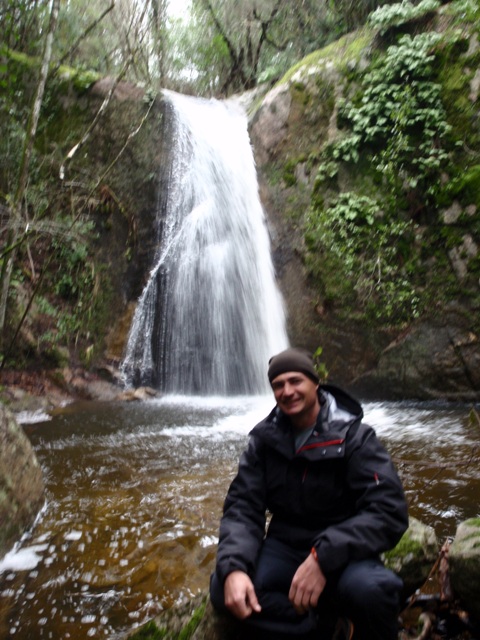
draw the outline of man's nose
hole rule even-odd
[[[284,395],[291,395],[294,391],[294,387],[290,383],[286,382],[284,386],[283,391]]]

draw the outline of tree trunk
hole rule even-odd
[[[52,0],[48,32],[46,33],[45,46],[38,83],[25,139],[17,187],[10,209],[10,228],[8,240],[8,246],[15,246],[19,237],[22,224],[22,204],[25,193],[33,148],[51,59],[53,39],[57,24],[60,0]],[[17,251],[15,247],[4,259],[1,274],[0,307],[0,346],[4,344],[6,311],[12,273]]]

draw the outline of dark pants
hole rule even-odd
[[[397,620],[402,582],[398,576],[386,569],[378,559],[372,559],[350,563],[341,573],[327,576],[327,584],[316,609],[303,616],[298,615],[288,599],[291,582],[298,567],[307,557],[307,552],[293,549],[276,540],[267,538],[263,544],[253,582],[262,610],[261,614],[253,614],[244,623],[260,628],[295,635],[313,633],[313,637],[328,638],[337,616],[342,615],[347,617],[354,623],[354,640],[398,640]],[[225,611],[223,586],[214,573],[211,580],[210,593],[213,606],[220,611]],[[318,636],[313,630],[318,628]]]

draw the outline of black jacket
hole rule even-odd
[[[240,458],[238,473],[231,485],[226,498],[221,522],[217,560],[217,572],[222,582],[230,572],[239,569],[253,576],[259,550],[265,534],[266,510],[272,514],[267,534],[306,552],[315,545],[320,566],[325,574],[344,568],[351,561],[378,556],[381,552],[394,547],[408,526],[407,507],[402,486],[389,455],[377,438],[373,429],[362,422],[363,411],[359,403],[343,391],[330,385],[322,385],[319,391],[321,408],[313,434],[299,450],[295,453],[293,431],[288,419],[277,407],[251,431],[249,445]]]

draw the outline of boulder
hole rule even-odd
[[[365,397],[400,399],[406,398],[462,400],[466,402],[475,401],[480,383],[480,366],[479,337],[454,309],[428,322],[420,322],[411,326],[382,352],[375,369],[361,375],[352,384],[350,390]]]
[[[463,522],[458,526],[454,540],[449,548],[449,557],[450,577],[452,588],[455,594],[469,611],[480,620],[480,518],[473,518]]]
[[[44,502],[44,486],[41,468],[39,464],[32,446],[22,429],[17,423],[13,415],[4,404],[0,402],[0,558],[4,555],[20,536],[33,522]]]
[[[384,558],[385,565],[400,576],[404,583],[404,598],[408,597],[424,584],[434,565],[439,553],[439,545],[434,529],[411,517],[410,516],[408,528],[395,548],[385,553]]]
[[[125,640],[155,640],[159,638],[182,638],[192,640],[241,640],[248,637],[245,631],[241,629],[235,621],[220,615],[214,610],[210,602],[208,594],[202,593],[191,599],[167,610],[144,625],[127,635]]]
[[[127,635],[125,640],[151,640],[164,637],[175,639],[186,638],[193,640],[251,640],[252,630],[237,623],[232,619],[218,614],[211,605],[208,594],[203,593],[166,611]],[[414,518],[410,518],[409,528],[396,547],[385,555],[385,564],[403,578],[405,586],[405,596],[410,595],[425,582],[438,557],[439,545],[433,529],[423,524]]]

